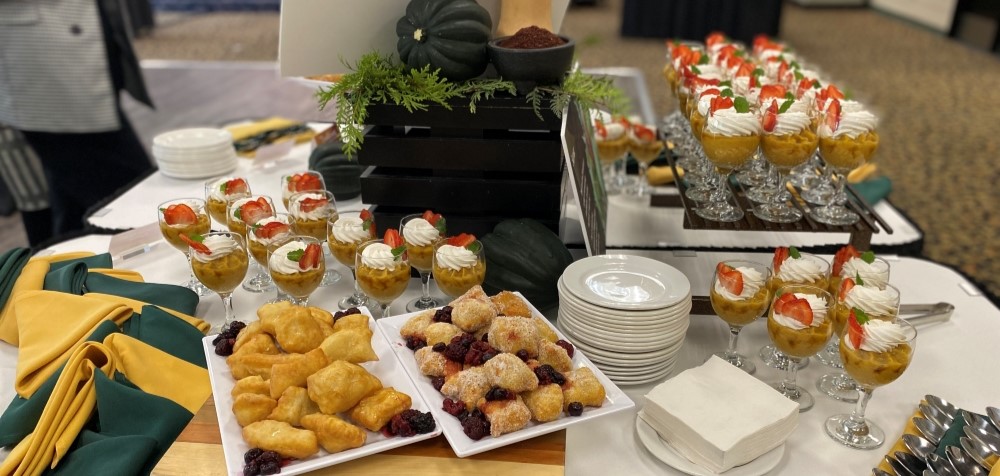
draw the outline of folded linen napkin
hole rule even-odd
[[[2,308],[7,301],[10,295],[15,282],[20,274],[21,270],[28,261],[30,257],[30,250],[27,248],[13,248],[0,255],[0,308]]]
[[[645,396],[646,402],[643,411],[645,421],[679,453],[701,467],[720,473],[748,462],[781,445],[798,424],[798,406],[767,385],[717,357],[713,357],[701,366],[687,370],[654,388]]]

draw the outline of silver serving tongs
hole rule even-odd
[[[952,304],[945,302],[939,302],[930,304],[901,304],[899,310],[900,315],[908,315],[902,317],[915,326],[948,321],[953,313],[955,308]]]

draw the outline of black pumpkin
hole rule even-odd
[[[336,200],[344,200],[353,199],[361,194],[360,176],[364,169],[355,159],[348,158],[342,151],[342,143],[338,141],[331,141],[317,147],[312,151],[308,163],[309,169],[319,172],[323,177],[327,190],[333,193]]]
[[[488,12],[473,0],[411,0],[407,6],[405,16],[397,22],[396,33],[398,37],[397,48],[401,61],[411,68],[422,68],[428,64],[432,70],[439,70],[442,76],[451,80],[463,80],[473,78],[482,74],[488,63],[486,46],[491,34],[492,22]]]

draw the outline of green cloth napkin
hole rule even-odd
[[[960,447],[959,437],[960,438],[965,436],[963,428],[967,425],[961,412],[962,411],[958,411],[951,425],[942,437],[935,453],[944,458],[947,458],[946,449],[949,446],[953,446]]]
[[[851,184],[854,189],[868,204],[873,206],[880,201],[887,197],[892,192],[892,185],[891,180],[887,177],[882,176],[864,181],[856,184]]]
[[[74,259],[55,262],[50,265],[50,271],[59,269],[63,267],[81,264],[85,265],[88,268],[113,268],[112,259],[110,253],[103,253],[85,257]]]
[[[185,287],[176,285],[156,283],[143,283],[125,280],[98,273],[87,273],[85,286],[86,292],[93,292],[124,297],[175,310],[191,316],[195,315],[199,299],[196,293]]]
[[[198,329],[191,325],[153,305],[147,305],[142,308],[141,314],[135,314],[129,319],[123,323],[121,331],[125,334],[181,359],[207,369],[206,357],[201,341],[204,336]]]
[[[21,270],[30,258],[30,250],[26,248],[13,248],[0,255],[0,309],[4,306],[9,298],[13,287],[19,275]]]
[[[84,263],[77,262],[58,267],[54,269],[50,266],[50,271],[46,274],[43,285],[43,289],[78,295],[84,294],[84,286],[86,282],[88,273],[88,266]]]

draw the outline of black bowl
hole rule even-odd
[[[510,81],[543,85],[559,83],[572,65],[575,43],[572,39],[559,35],[566,43],[554,47],[531,49],[502,48],[499,43],[510,37],[504,37],[493,39],[487,44],[487,48],[490,60],[501,77]]]

